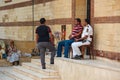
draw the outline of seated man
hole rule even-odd
[[[2,40],[0,40],[0,44],[3,50],[4,49],[5,51],[6,47],[5,42]]]
[[[81,20],[78,18],[76,18],[75,21],[75,25],[70,36],[69,35],[69,40],[64,40],[59,42],[58,44],[57,53],[57,57],[61,57],[62,55],[62,48],[64,45],[64,57],[68,58],[68,55],[71,44],[75,41],[74,40],[79,38],[82,32],[82,28],[83,29],[81,24]]]
[[[4,53],[5,55],[5,50],[3,49],[1,45],[0,46],[0,57],[2,60]]]
[[[75,41],[77,42],[72,43],[73,54],[73,58],[78,59],[79,59],[83,58],[83,56],[79,48],[81,46],[86,45],[90,45],[90,44],[92,40],[91,36],[93,35],[93,30],[91,26],[89,24],[89,20],[87,19],[85,19],[84,26],[84,28],[80,39],[76,39]]]
[[[21,53],[22,52],[18,51],[14,43],[15,42],[11,40],[10,43],[10,44],[7,50],[8,50],[8,53],[7,60],[14,65],[19,65],[19,64]]]

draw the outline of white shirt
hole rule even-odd
[[[90,36],[91,35],[93,35],[93,27],[92,29],[91,25],[88,24],[87,26],[88,26]]]
[[[87,35],[88,37],[88,27],[86,25],[83,29],[81,37],[83,38],[84,37]]]
[[[89,35],[88,40],[91,41],[93,40],[91,39],[93,38],[89,37],[93,35],[93,29],[89,24],[87,25],[89,30]]]
[[[88,25],[84,27],[82,34],[81,38],[82,36],[82,38],[86,36],[88,36],[86,40],[91,41],[92,41],[92,38],[89,36],[93,35],[93,31],[92,27],[88,24]]]

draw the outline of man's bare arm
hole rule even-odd
[[[54,46],[54,37],[52,33],[52,32],[49,33],[50,39],[50,40]]]
[[[68,38],[71,39],[72,37],[71,33]]]
[[[36,43],[38,42],[38,38],[39,38],[38,34],[36,34],[36,41],[35,39]]]

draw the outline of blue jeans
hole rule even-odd
[[[64,57],[68,58],[68,55],[71,44],[74,42],[74,39],[70,39],[72,40],[64,40],[59,42],[58,44],[57,53],[57,57],[61,57],[62,55],[62,47],[64,47]]]

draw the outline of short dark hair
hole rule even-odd
[[[78,21],[77,22],[81,23],[81,19],[79,18],[74,19]]]
[[[86,21],[89,25],[90,24],[90,20],[89,19],[85,19],[85,23]]]
[[[45,18],[41,18],[40,21],[41,24],[43,24],[47,21],[46,20]]]

